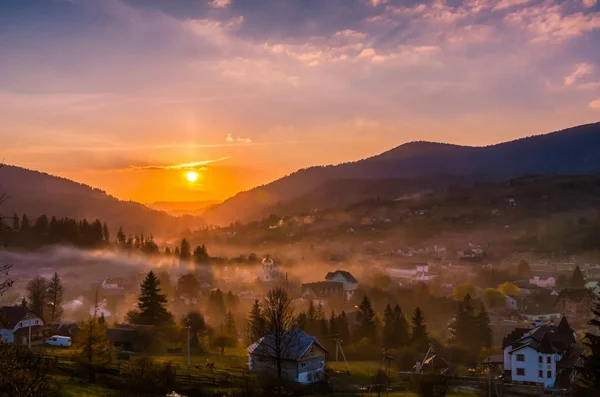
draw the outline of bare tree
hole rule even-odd
[[[291,298],[284,289],[280,287],[270,290],[265,299],[263,310],[268,335],[266,339],[270,344],[269,348],[274,356],[276,362],[278,379],[282,379],[282,371],[284,362],[289,355],[290,357],[290,351],[296,342],[295,335],[291,331],[295,321],[294,316]]]
[[[46,279],[39,276],[38,275],[27,284],[27,291],[28,305],[29,309],[39,316],[41,318],[45,321],[45,309],[47,305],[48,299],[48,282]]]
[[[63,298],[64,290],[63,285],[57,273],[56,272],[48,284],[48,289],[47,293],[48,297],[49,319],[52,322],[58,322],[61,320],[63,312]]]

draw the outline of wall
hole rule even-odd
[[[556,379],[556,361],[560,359],[560,355],[550,354],[543,354],[538,352],[531,348],[527,347],[517,351],[511,355],[512,375],[512,380],[515,381],[527,382],[544,383],[544,387],[553,387]],[[525,368],[525,376],[517,375],[517,368]],[[521,362],[517,361],[517,354],[521,354],[525,355],[525,361]],[[551,371],[551,377],[547,378],[547,371]],[[551,363],[547,363],[547,357],[550,357]],[[542,357],[542,364],[539,363],[539,357]],[[542,377],[539,376],[539,371],[542,370]]]

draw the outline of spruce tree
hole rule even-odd
[[[428,345],[428,333],[423,312],[418,305],[415,309],[412,319],[412,333],[411,344],[417,348],[421,350],[426,350]]]
[[[330,315],[329,322],[329,331],[331,335],[339,337],[338,332],[337,319],[335,315],[335,313],[332,309],[331,317]]]
[[[336,322],[339,338],[342,342],[344,342],[348,344],[352,341],[350,341],[350,336],[349,321],[345,312],[343,310],[340,315],[338,317]]]
[[[138,301],[138,305],[139,313],[137,321],[141,324],[158,326],[166,324],[172,321],[172,315],[166,309],[167,300],[166,295],[161,293],[160,285],[160,281],[155,275],[153,271],[150,271],[141,285],[141,292]]]
[[[189,260],[191,257],[191,247],[188,241],[184,238],[181,242],[180,249],[180,259],[183,260]]]
[[[20,220],[17,214],[16,213],[13,215],[13,219],[12,226],[13,231],[17,231],[20,230]]]
[[[236,328],[235,319],[230,309],[227,314],[226,316],[225,323],[227,335],[230,336],[235,337],[236,335]]]
[[[375,343],[377,335],[376,334],[376,326],[374,320],[375,313],[373,309],[370,301],[366,295],[359,306],[359,323],[357,333],[358,340],[365,338],[369,340],[373,343]]]
[[[489,316],[483,304],[481,304],[480,311],[477,317],[477,325],[480,348],[491,348],[492,344],[492,330],[490,326],[490,321]]]
[[[394,313],[389,303],[384,310],[384,315],[383,322],[384,320],[383,335],[383,346],[386,348],[391,348],[395,347],[396,343],[395,326],[395,322]]]
[[[578,265],[576,267],[572,275],[570,283],[571,288],[584,288],[585,284],[585,280],[583,275]]]
[[[26,214],[23,214],[21,224],[21,230],[25,232],[31,231],[30,230],[31,226],[30,225],[28,217],[27,218]]]
[[[454,339],[450,342],[470,350],[475,347],[474,344],[477,340],[477,335],[478,329],[475,323],[475,319],[473,303],[470,295],[467,294],[459,305],[455,320]]]
[[[399,305],[394,306],[394,321],[395,347],[406,346],[410,343],[410,332],[408,323]]]
[[[63,301],[64,289],[61,281],[57,273],[54,273],[54,275],[48,284],[47,298],[48,300],[48,316],[50,322],[60,322],[63,312]]]
[[[127,238],[121,226],[119,229],[117,235],[117,241],[118,245],[122,246],[122,247],[126,246],[127,242]]]
[[[255,300],[255,302],[250,313],[250,319],[249,319],[251,326],[251,337],[252,341],[256,341],[260,338],[265,335],[265,320],[263,315],[261,306],[258,300]]]

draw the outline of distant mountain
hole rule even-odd
[[[181,215],[201,215],[207,208],[211,207],[220,203],[220,201],[214,200],[206,200],[202,201],[195,201],[173,202],[166,202],[168,201],[149,203],[151,204],[145,204],[149,207],[160,211],[164,211],[172,215],[178,216]]]
[[[547,134],[529,137],[486,147],[475,147],[427,142],[410,142],[376,156],[358,161],[331,166],[320,166],[303,169],[269,184],[238,194],[222,203],[207,210],[203,215],[210,223],[225,224],[239,220],[257,219],[270,212],[275,213],[274,209],[284,207],[296,200],[306,203],[303,210],[308,211],[312,207],[327,207],[335,196],[335,192],[318,200],[311,199],[325,191],[331,191],[331,187],[349,184],[368,186],[361,181],[392,180],[405,180],[396,182],[399,191],[413,192],[423,188],[440,188],[453,184],[471,183],[477,181],[497,180],[535,174],[544,175],[587,174],[600,172],[600,123],[593,123]],[[379,189],[373,189],[371,198],[379,196]],[[366,197],[362,194],[356,196],[356,202]]]
[[[6,165],[0,169],[0,193],[4,193],[7,197],[6,201],[0,206],[0,213],[4,216],[12,216],[14,212],[20,215],[25,213],[30,217],[36,217],[44,213],[48,216],[95,219],[105,220],[112,230],[114,235],[120,225],[128,233],[152,233],[156,236],[166,233],[171,235],[175,232],[199,226],[201,222],[199,218],[191,217],[174,217],[164,212],[152,209],[138,203],[119,200],[98,189],[63,178],[14,166]]]

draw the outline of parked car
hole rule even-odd
[[[71,337],[70,337],[55,335],[45,340],[45,344],[53,346],[55,346],[70,347],[72,343]]]

